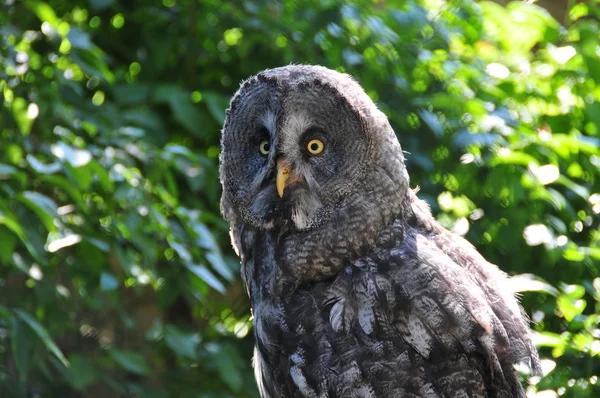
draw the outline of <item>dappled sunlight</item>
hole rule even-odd
[[[545,375],[528,381],[527,397],[600,397],[600,106],[600,6],[591,2],[567,2],[535,2],[483,1],[404,0],[396,2],[302,2],[135,1],[128,5],[113,0],[69,1],[0,1],[0,395],[9,397],[74,395],[155,397],[182,396],[257,398],[251,363],[253,324],[237,258],[220,211],[218,169],[220,134],[231,96],[242,81],[260,70],[293,63],[319,64],[353,75],[388,117],[404,150],[412,187],[419,187],[418,196],[427,202],[439,223],[471,242],[484,257],[515,278],[507,286],[520,294],[522,305],[531,319]]]

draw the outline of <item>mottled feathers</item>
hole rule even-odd
[[[223,186],[222,211],[231,227],[232,240],[241,257],[242,277],[251,297],[256,343],[254,359],[255,374],[262,397],[524,397],[521,379],[513,367],[521,363],[534,374],[540,373],[539,357],[531,342],[528,324],[507,283],[506,275],[484,260],[468,242],[442,228],[434,220],[427,206],[411,191],[400,145],[388,122],[356,82],[348,76],[317,66],[290,66],[264,71],[246,81],[232,100],[223,131],[220,173]],[[324,150],[314,155],[306,144],[316,139],[323,144]],[[275,186],[286,182],[281,198]],[[293,176],[282,179],[282,168]]]

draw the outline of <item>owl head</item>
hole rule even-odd
[[[299,231],[311,230],[342,216],[345,208],[368,210],[371,206],[398,207],[408,192],[408,178],[400,145],[387,119],[357,83],[349,76],[320,66],[292,65],[263,71],[245,81],[232,99],[223,128],[220,162],[220,175],[223,188],[222,211],[227,221],[247,224],[257,228],[269,230],[277,228]]]

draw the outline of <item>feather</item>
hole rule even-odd
[[[525,398],[525,393],[514,365],[524,362],[534,375],[540,372],[540,361],[530,336],[527,320],[508,286],[507,276],[487,261],[468,242],[442,228],[433,217],[429,208],[410,188],[402,150],[389,121],[351,77],[319,66],[292,65],[262,72],[244,82],[232,100],[223,129],[220,174],[223,187],[221,209],[230,226],[232,242],[242,261],[241,273],[253,306],[255,347],[254,361],[255,375],[262,398],[395,398]],[[286,187],[282,198],[278,196],[274,180],[278,160],[283,159],[294,169],[298,180]],[[322,140],[326,149],[315,158],[305,152],[306,138]],[[269,138],[272,150],[258,156],[256,142]]]

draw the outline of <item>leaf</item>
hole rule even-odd
[[[220,125],[222,125],[225,119],[225,112],[229,105],[229,101],[227,97],[215,92],[205,92],[203,95],[206,100],[209,110],[215,121]]]
[[[216,271],[224,278],[231,281],[233,278],[233,273],[224,260],[219,250],[214,250],[216,251],[211,251],[205,254],[206,258],[212,266],[215,271]]]
[[[238,355],[234,348],[228,344],[220,345],[220,350],[213,358],[217,366],[218,371],[221,378],[234,392],[240,392],[242,385],[242,376],[238,365],[235,361]]]
[[[71,27],[67,36],[68,39],[71,44],[72,48],[85,49],[91,49],[96,46],[92,42],[88,33],[83,31],[76,27]]]
[[[155,102],[168,103],[175,119],[190,132],[200,137],[204,138],[207,132],[206,131],[207,126],[213,126],[214,124],[208,117],[203,109],[192,103],[188,92],[175,85],[161,85],[156,88],[152,96]]]
[[[69,367],[69,362],[65,357],[62,352],[55,343],[44,327],[35,319],[25,312],[18,309],[14,309],[13,312],[25,322],[35,333],[41,340],[45,345],[47,349],[55,355],[57,359],[59,359],[64,366]]]
[[[564,186],[568,188],[573,192],[585,200],[590,196],[589,190],[585,187],[574,182],[562,175],[555,181],[555,182]]]
[[[52,174],[57,172],[62,169],[62,165],[58,162],[54,162],[49,164],[45,164],[41,162],[31,154],[26,155],[26,159],[29,164],[36,172],[44,174]]]
[[[479,147],[488,147],[496,145],[506,145],[506,141],[503,137],[498,134],[490,133],[472,133],[467,130],[464,130],[454,135],[454,145],[460,148],[467,148],[472,145]]]
[[[11,332],[10,337],[12,353],[16,363],[19,374],[19,378],[24,382],[27,378],[28,374],[33,364],[33,360],[35,347],[35,343],[34,336],[30,328],[23,322],[14,316],[11,320]]]
[[[33,11],[42,22],[48,22],[51,26],[57,27],[60,22],[51,6],[45,2],[37,1],[27,1],[26,3],[29,8]]]
[[[88,75],[103,79],[110,84],[114,83],[116,79],[114,74],[104,60],[105,56],[97,47],[92,50],[79,50],[71,54],[72,60]]]
[[[82,192],[77,189],[78,187],[76,186],[70,181],[64,177],[59,175],[44,175],[40,176],[40,180],[48,184],[53,187],[62,189],[77,205],[81,209],[86,209],[87,207],[83,200]]]
[[[177,242],[171,239],[168,240],[168,241],[171,248],[175,250],[179,256],[184,262],[188,262],[192,261],[192,256],[188,249],[184,245]]]
[[[52,144],[51,149],[52,153],[58,158],[69,163],[72,167],[77,168],[87,165],[92,159],[92,155],[90,151],[85,149],[78,149],[71,147],[61,142],[58,143],[53,145]]]
[[[103,10],[113,5],[114,4],[114,0],[88,0],[92,9],[99,11]]]
[[[203,223],[196,222],[193,226],[193,230],[198,236],[195,243],[201,247],[208,250],[214,250],[218,247],[217,243],[209,229]]]
[[[594,347],[594,337],[588,334],[579,333],[575,335],[572,341],[572,346],[577,350],[581,352],[589,352],[590,347]],[[597,353],[592,353],[593,356]]]
[[[186,266],[190,271],[201,279],[214,289],[223,294],[226,292],[226,288],[218,278],[210,271],[205,267],[200,265],[190,264],[186,264]]]
[[[443,136],[444,132],[442,124],[440,122],[438,116],[433,113],[423,109],[417,111],[421,118],[427,125],[434,134],[438,137]]]
[[[101,273],[100,282],[100,286],[102,290],[107,291],[112,291],[117,289],[119,285],[119,283],[117,279],[111,274],[106,272]]]
[[[30,133],[33,122],[34,121],[27,116],[27,110],[28,106],[27,102],[24,98],[18,97],[13,100],[12,107],[12,111],[14,119],[23,135],[27,135]]]
[[[76,389],[80,391],[84,391],[86,387],[95,381],[98,377],[98,372],[90,360],[78,354],[69,355],[70,368],[69,366],[69,383]]]
[[[17,173],[17,169],[15,167],[8,165],[4,164],[0,164],[0,179],[7,179],[11,176]]]
[[[55,218],[58,216],[57,211],[57,205],[48,197],[39,193],[28,191],[26,191],[16,197],[30,208],[33,212],[37,214],[40,218],[48,231],[53,231],[57,229],[54,223]]]
[[[31,242],[29,238],[22,228],[20,224],[16,219],[13,213],[6,208],[2,208],[0,201],[0,224],[4,225],[10,230],[16,234],[32,256],[37,259],[40,259],[40,254],[35,245]]]
[[[513,292],[517,293],[529,291],[543,292],[549,294],[553,296],[558,296],[559,292],[556,288],[551,285],[538,276],[531,274],[523,274],[519,275],[516,275],[509,278],[509,286]]]
[[[15,247],[18,241],[17,237],[8,228],[4,227],[0,227],[0,242],[3,242],[0,245],[0,262],[5,264],[9,262],[15,250]]]
[[[103,252],[107,253],[110,249],[110,244],[100,239],[93,237],[89,237],[88,235],[85,240],[92,245]]]
[[[204,137],[207,133],[207,126],[213,125],[210,121],[205,113],[205,111],[186,100],[171,106],[175,119],[181,124],[190,132],[200,137]]]
[[[580,247],[580,250],[586,255],[587,255],[596,260],[600,260],[600,248],[596,247]]]
[[[557,306],[560,311],[566,320],[570,322],[578,315],[582,313],[586,306],[586,300],[574,300],[567,296],[558,296],[557,302]]]
[[[146,84],[139,83],[134,85],[124,84],[112,86],[112,91],[116,101],[119,103],[127,105],[143,104],[147,101],[150,96],[151,86]]]
[[[168,324],[165,328],[164,335],[165,341],[168,347],[172,349],[177,355],[194,360],[198,358],[196,352],[201,339],[199,333],[186,333],[174,326]]]
[[[562,347],[566,345],[565,337],[555,333],[545,331],[543,332],[537,332],[532,334],[534,344],[539,347]]]
[[[585,294],[585,290],[584,286],[580,285],[577,285],[573,284],[569,285],[562,283],[561,284],[561,288],[563,291],[570,299],[575,300],[582,298]]]
[[[585,254],[580,248],[568,247],[570,248],[565,249],[563,253],[563,256],[566,260],[574,262],[580,262],[585,260]]]
[[[489,164],[493,167],[499,164],[517,164],[526,167],[532,165],[539,166],[539,163],[535,157],[529,154],[523,152],[517,151],[511,151],[508,153],[497,156],[490,160]]]
[[[111,193],[114,191],[114,184],[109,175],[108,171],[104,168],[96,161],[90,161],[90,168],[95,174],[102,187],[106,192]]]
[[[113,359],[124,369],[132,373],[140,375],[146,375],[150,373],[150,370],[143,356],[139,353],[131,351],[124,351],[115,349],[111,349],[107,351]]]
[[[75,168],[67,165],[66,169],[68,176],[69,174],[70,179],[77,183],[77,185],[81,190],[86,191],[90,188],[93,178],[92,168],[88,166],[81,167]]]

